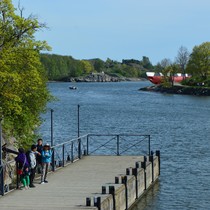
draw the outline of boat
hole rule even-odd
[[[161,84],[163,82],[164,76],[160,71],[159,73],[153,72],[146,72],[146,73],[148,80],[154,84]],[[177,74],[173,74],[175,75],[171,77],[173,82],[178,83],[182,82],[184,79],[192,77],[188,74],[176,73]]]
[[[69,89],[74,90],[78,89],[77,88],[76,86],[70,86]]]

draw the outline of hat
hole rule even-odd
[[[51,146],[47,143],[43,146],[45,147],[49,147]]]
[[[36,148],[38,147],[34,144],[31,146],[31,150],[32,150]]]

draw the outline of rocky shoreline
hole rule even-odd
[[[99,73],[91,73],[88,75],[84,77],[75,77],[69,78],[69,82],[113,82],[130,81],[142,81],[147,79],[141,78],[130,78],[114,76],[109,76],[111,75],[106,74],[103,72]]]
[[[144,91],[161,92],[159,93],[174,94],[190,95],[199,96],[210,96],[210,88],[204,87],[197,87],[181,86],[179,85],[171,87],[164,87],[161,85],[156,85],[158,86],[153,86],[141,88],[138,90]]]

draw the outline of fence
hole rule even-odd
[[[85,155],[146,155],[151,155],[151,150],[150,135],[134,134],[86,134],[88,135],[81,136],[77,138],[52,146],[52,159],[51,170],[54,171],[58,168],[74,162],[75,160],[79,160]],[[16,174],[16,169],[14,161],[10,161],[0,167],[0,174],[2,178],[0,185],[1,188],[0,195],[3,195],[9,191],[14,188],[19,188],[19,178]],[[10,176],[13,181],[11,184],[4,183],[5,176]]]

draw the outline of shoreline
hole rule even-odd
[[[192,87],[186,86],[176,85],[172,87],[163,87],[162,85],[158,85],[156,86],[152,86],[141,88],[138,90],[145,91],[157,92],[161,93],[172,94],[191,95],[196,96],[210,96],[210,88],[202,87]]]

